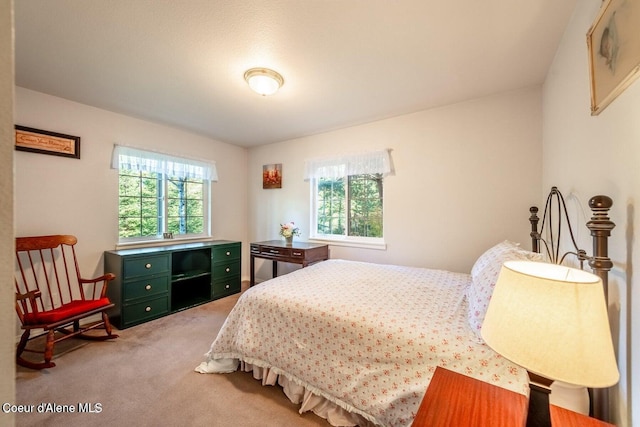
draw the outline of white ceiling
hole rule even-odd
[[[93,106],[186,129],[221,141],[248,147],[295,138],[542,83],[572,12],[576,0],[127,0],[16,0],[15,5],[16,85]],[[270,67],[284,75],[285,84],[277,94],[266,98],[251,92],[243,79],[244,71],[253,67]]]

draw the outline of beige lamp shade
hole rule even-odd
[[[531,372],[550,379],[587,387],[600,388],[612,386],[618,382],[619,374],[614,353],[602,283],[598,276],[581,270],[553,264],[527,261],[508,261],[503,265],[487,310],[481,333],[486,343],[498,353]]]

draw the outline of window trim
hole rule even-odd
[[[386,250],[387,246],[386,241],[382,238],[369,238],[355,237],[347,238],[350,236],[343,236],[346,238],[326,237],[322,236],[312,237],[310,235],[309,242],[325,243],[334,246],[340,246],[380,250]],[[374,239],[380,241],[357,241],[360,239]]]

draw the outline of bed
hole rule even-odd
[[[265,385],[280,385],[290,401],[300,405],[300,412],[313,411],[334,426],[374,425],[410,427],[436,367],[441,366],[523,394],[528,394],[528,378],[525,370],[491,350],[480,337],[480,329],[495,281],[504,261],[514,259],[541,261],[544,256],[505,239],[486,250],[476,261],[470,273],[459,273],[431,269],[331,259],[264,282],[246,291],[232,310],[197,371],[203,373],[228,373],[240,369],[251,373]],[[560,237],[551,227],[537,231],[537,209],[532,208],[531,219],[533,248],[554,252]],[[544,235],[551,234],[551,246]]]

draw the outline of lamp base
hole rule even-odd
[[[588,416],[590,409],[590,400],[589,393],[586,387],[569,384],[558,381],[554,381],[551,387],[550,404],[568,409]]]
[[[549,396],[551,392],[551,387],[552,380],[540,376],[529,372],[530,384],[529,383],[530,390],[529,403],[527,417],[526,427],[551,427],[551,422],[549,404]]]

